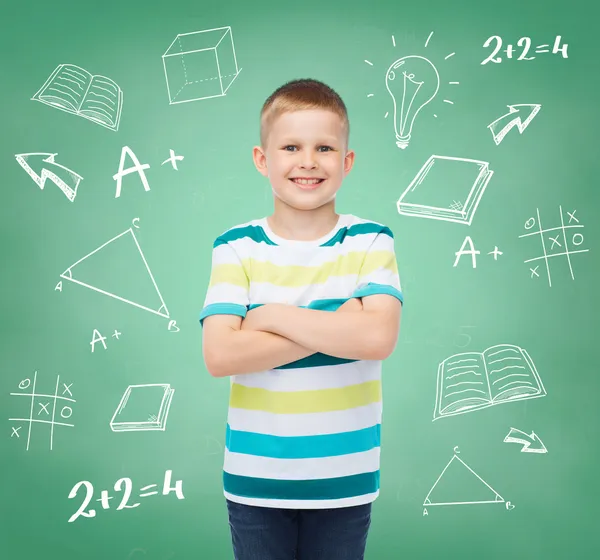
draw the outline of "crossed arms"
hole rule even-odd
[[[213,377],[223,377],[267,370],[304,358],[318,352],[341,358],[360,360],[383,360],[393,352],[398,338],[401,309],[400,301],[391,295],[378,294],[367,296],[361,299],[351,298],[334,312],[317,310],[276,303],[266,304],[248,311],[245,318],[233,315],[212,315],[205,318],[203,325],[203,354],[207,369]]]

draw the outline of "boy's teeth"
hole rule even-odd
[[[301,184],[315,184],[321,182],[321,179],[313,179],[309,180],[301,179],[293,179],[294,182]]]

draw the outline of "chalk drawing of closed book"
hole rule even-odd
[[[35,94],[32,99],[66,112],[80,116],[114,131],[118,130],[123,102],[123,93],[120,87],[111,79],[100,75],[93,75],[83,68],[70,64],[60,64],[49,77],[41,88]]]
[[[496,405],[516,401],[546,396],[546,391],[534,363],[525,349],[507,343],[488,347],[484,352],[468,352],[456,354],[439,363],[436,393],[436,401],[433,420],[449,416],[466,413]]]
[[[425,163],[403,193],[397,202],[397,209],[400,214],[405,215],[460,223],[470,225],[483,194],[494,172],[490,170],[488,162],[470,159],[432,155]]]
[[[118,406],[110,422],[111,430],[115,432],[126,431],[132,431],[165,430],[172,398],[174,391],[169,384],[145,384],[143,385],[129,385],[124,393]]]

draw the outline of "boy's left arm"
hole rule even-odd
[[[348,359],[365,360],[381,360],[387,358],[394,349],[398,338],[401,309],[403,299],[395,254],[393,234],[389,228],[382,226],[367,251],[357,273],[357,286],[350,298],[362,298],[363,309],[355,312],[337,313],[274,303],[255,308],[249,314],[255,313],[256,324],[253,328],[270,331],[290,339],[305,347],[324,354]]]

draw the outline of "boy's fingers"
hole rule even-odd
[[[339,307],[338,310],[339,311],[359,310],[362,309],[362,301],[358,298],[350,298]]]

